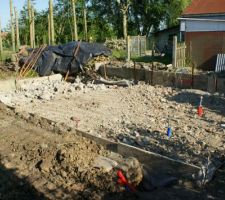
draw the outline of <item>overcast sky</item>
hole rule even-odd
[[[9,0],[0,0],[0,18],[2,23],[2,27],[3,29],[6,28],[7,24],[9,23],[10,17]],[[48,6],[48,0],[36,0],[35,9],[40,10],[46,9]],[[17,6],[16,7],[19,13],[20,11],[24,5],[26,1],[27,0],[13,0],[13,6]]]

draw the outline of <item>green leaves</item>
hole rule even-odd
[[[78,38],[80,39],[84,38],[83,8],[85,2],[87,9],[87,15],[88,37],[95,41],[103,41],[107,38],[119,38],[123,37],[123,14],[121,10],[127,8],[128,22],[128,35],[149,35],[151,31],[159,29],[162,23],[170,27],[178,24],[179,23],[177,19],[192,0],[103,0],[76,0],[76,13],[78,32]],[[73,26],[73,16],[71,0],[54,0],[54,15],[56,39],[56,44],[64,43],[72,40],[74,31]],[[48,40],[48,10],[40,12],[35,11],[36,40],[38,44],[46,43]],[[20,35],[22,44],[26,44],[29,39],[29,28],[26,4],[20,14]]]

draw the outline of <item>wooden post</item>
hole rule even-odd
[[[15,18],[16,28],[16,46],[18,50],[20,46],[19,28],[18,15],[17,9],[16,11],[16,7],[14,7]]]
[[[177,65],[177,36],[174,36],[173,39],[173,65],[176,69]]]
[[[87,11],[86,6],[84,1],[84,8],[83,12],[84,16],[84,30],[85,40],[88,41],[87,27]]]
[[[72,0],[72,6],[73,12],[73,16],[74,30],[74,37],[75,41],[78,41],[77,24],[76,13],[76,4],[75,6],[76,0]]]
[[[192,53],[192,41],[190,41],[190,50],[189,54],[190,52],[190,56],[192,67],[192,76],[191,87],[193,90],[194,86],[194,77],[195,69],[195,65],[193,61],[192,63],[192,57],[191,59],[192,55],[191,57]]]
[[[35,22],[34,13],[34,9],[32,5],[31,7],[31,15],[32,21],[31,19],[32,23],[32,35],[33,33],[32,37],[33,41],[32,40],[33,47],[34,49],[36,45],[35,34]]]
[[[141,57],[141,47],[140,36],[138,34],[138,56]]]
[[[130,46],[130,36],[127,36],[127,61],[130,61],[131,57]]]
[[[55,36],[54,25],[53,10],[53,4],[52,0],[49,0],[49,10],[50,24],[50,34],[51,32],[50,36],[51,35],[50,39],[51,43],[51,45],[54,45],[55,43]]]
[[[0,61],[2,61],[2,59],[3,47],[2,42],[2,37],[1,24],[1,18],[0,20]]]
[[[10,9],[11,23],[11,31],[12,45],[12,49],[15,53],[15,36],[14,23],[13,8],[13,4],[12,0],[10,0]]]

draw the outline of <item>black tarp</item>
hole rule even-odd
[[[60,73],[64,75],[69,71],[70,75],[75,74],[76,74],[81,71],[82,68],[91,58],[102,55],[107,56],[111,55],[111,51],[103,45],[98,43],[78,42],[71,42],[69,43],[64,45],[54,46],[49,46],[45,48],[37,62],[35,68],[37,72],[40,76],[47,76],[51,74],[52,72],[56,73]],[[74,56],[76,51],[77,50],[76,56]]]

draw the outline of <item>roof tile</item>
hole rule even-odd
[[[183,13],[183,15],[190,15],[207,14],[225,14],[225,0],[193,0],[190,6],[189,5]]]

